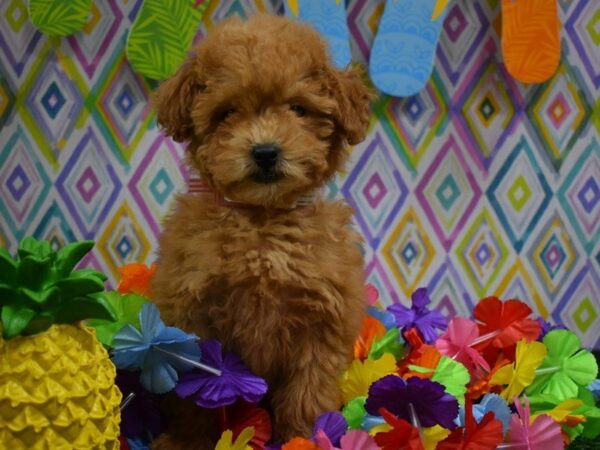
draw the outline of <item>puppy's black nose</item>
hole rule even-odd
[[[261,170],[268,170],[274,167],[277,161],[280,151],[276,145],[272,144],[261,144],[253,147],[251,153],[252,157],[257,165]]]

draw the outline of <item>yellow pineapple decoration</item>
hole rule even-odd
[[[96,338],[94,330],[81,324],[81,320],[92,318],[114,320],[114,311],[101,295],[106,277],[101,273],[91,269],[73,270],[75,266],[94,245],[89,241],[70,244],[54,253],[48,242],[26,237],[21,243],[15,260],[5,249],[0,249],[0,372],[0,449],[14,450],[27,449],[118,449],[121,393],[115,383],[115,369],[106,351]]]

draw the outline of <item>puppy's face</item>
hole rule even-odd
[[[339,71],[332,67],[327,57],[324,44],[317,34],[310,28],[284,18],[271,16],[257,16],[244,23],[237,18],[222,23],[205,38],[192,57],[174,77],[161,84],[155,96],[159,122],[171,136],[180,141],[189,141],[190,160],[200,173],[227,197],[240,202],[268,206],[283,206],[291,204],[300,196],[322,184],[340,168],[346,157],[344,145],[361,141],[368,127],[370,94],[355,71]]]

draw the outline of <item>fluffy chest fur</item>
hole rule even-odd
[[[364,304],[362,262],[358,235],[350,228],[351,210],[342,203],[319,203],[312,207],[289,211],[267,212],[260,210],[223,208],[211,205],[194,196],[181,197],[173,215],[167,220],[160,244],[159,267],[154,286],[156,299],[167,321],[204,337],[215,337],[237,352],[259,373],[274,376],[290,358],[303,358],[295,353],[297,348],[305,349],[307,341],[320,341],[322,346],[337,346],[340,338],[351,342],[358,329]],[[280,359],[272,356],[278,353],[290,356]]]

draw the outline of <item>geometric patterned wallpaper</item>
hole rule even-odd
[[[452,0],[447,13],[432,75],[427,87],[416,96],[403,99],[381,96],[375,103],[372,127],[367,141],[353,148],[346,172],[328,186],[326,195],[346,198],[356,208],[356,224],[364,236],[368,279],[378,287],[385,302],[405,302],[415,287],[427,285],[438,308],[447,313],[469,315],[474,302],[488,294],[524,299],[538,313],[575,330],[587,345],[600,347],[600,2],[596,0],[560,0],[562,63],[555,76],[545,84],[525,86],[508,76],[500,51],[500,10],[498,0]],[[18,240],[29,234],[51,240],[55,246],[77,239],[95,239],[98,245],[84,263],[106,272],[114,284],[119,266],[130,261],[152,262],[162,221],[176,192],[184,191],[188,175],[181,161],[185,149],[158,133],[153,112],[146,99],[154,85],[133,72],[124,53],[125,38],[140,7],[140,0],[96,0],[86,28],[69,38],[55,39],[39,33],[28,20],[25,0],[0,0],[0,244],[14,251]],[[384,0],[351,0],[346,2],[354,60],[366,64]],[[231,14],[246,15],[254,11],[281,12],[281,0],[212,0],[196,40],[214,23]]]

